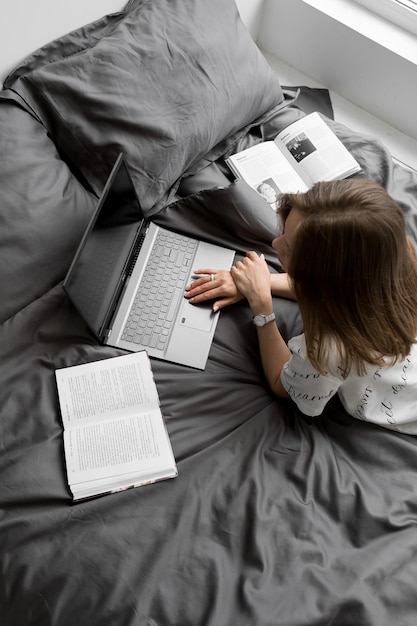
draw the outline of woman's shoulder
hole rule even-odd
[[[328,337],[323,338],[322,351],[323,356],[324,354],[323,369],[330,374],[339,378],[344,378],[343,372],[341,364],[343,362],[341,350],[334,338]],[[288,346],[292,354],[296,354],[303,359],[308,360],[308,356],[306,342],[304,333],[290,339]]]

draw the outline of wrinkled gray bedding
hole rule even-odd
[[[61,122],[44,103],[53,98],[48,85],[27,76],[46,65],[54,77],[53,62],[60,63],[64,46],[67,71],[72,74],[71,55],[80,41],[101,42],[104,28],[118,41],[135,40],[131,10],[163,8],[167,24],[179,23],[183,32],[186,19],[202,20],[210,3],[182,0],[181,20],[172,21],[181,2],[129,2],[126,13],[104,19],[42,50],[12,75],[0,97],[0,240],[0,346],[0,626],[311,626],[315,625],[414,626],[416,622],[417,534],[417,439],[350,418],[334,399],[319,420],[306,421],[291,404],[272,397],[261,372],[256,335],[248,308],[242,303],[222,311],[207,366],[203,372],[155,360],[151,361],[180,476],[176,479],[73,505],[66,482],[61,425],[54,378],[56,368],[116,355],[119,351],[99,346],[67,299],[60,284],[95,202],[100,181],[79,152],[60,139],[74,118]],[[111,168],[113,150],[125,149],[136,169],[139,194],[157,223],[235,248],[238,255],[251,248],[264,253],[273,272],[279,269],[270,243],[277,229],[276,217],[264,200],[243,182],[232,182],[222,158],[230,151],[267,138],[304,113],[261,64],[271,101],[252,104],[240,113],[239,127],[217,121],[214,138],[197,147],[181,148],[182,168],[158,180],[156,196],[148,183],[155,170],[144,174],[140,157],[126,127],[116,121],[111,136],[96,133],[103,143],[103,164]],[[328,119],[331,126],[360,162],[365,176],[382,183],[403,207],[411,237],[417,242],[417,175],[394,164],[384,145]],[[302,330],[297,304],[276,298],[273,305],[285,339]],[[321,107],[309,91],[302,107]],[[223,2],[230,20],[241,28],[229,2]],[[76,91],[66,92],[68,109]],[[60,70],[60,90],[68,84]],[[163,158],[175,158],[175,149]]]

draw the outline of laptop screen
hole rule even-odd
[[[128,172],[122,155],[119,155],[100,198],[97,208],[87,228],[64,282],[64,287],[74,304],[93,332],[101,338],[112,315],[125,280],[137,235],[144,222],[143,217],[132,181]]]

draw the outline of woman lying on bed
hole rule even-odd
[[[270,387],[279,397],[292,399],[304,414],[314,416],[321,414],[328,400],[337,393],[349,415],[403,432],[417,435],[417,254],[406,234],[404,218],[400,206],[378,185],[368,180],[346,180],[317,184],[305,194],[284,194],[280,201],[279,211],[284,231],[272,243],[286,274],[271,274],[263,257],[252,251],[234,265],[230,272],[206,269],[196,272],[209,275],[200,278],[187,288],[186,295],[194,304],[211,298],[216,299],[213,308],[218,309],[246,297],[256,324],[263,367]],[[304,325],[304,334],[291,339],[287,346],[274,322],[272,295],[296,298],[299,305]]]

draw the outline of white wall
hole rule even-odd
[[[0,81],[2,82],[9,72],[23,59],[38,48],[62,35],[99,18],[106,14],[120,10],[126,4],[126,0],[9,0],[7,9],[2,9],[2,20],[3,24],[0,42]]]
[[[2,83],[9,72],[24,58],[43,45],[75,29],[99,18],[106,14],[121,10],[128,0],[8,0],[7,9],[2,7],[2,30],[0,40],[0,83]],[[243,20],[255,38],[260,23],[263,0],[236,0]]]
[[[264,2],[264,0],[236,0],[237,5],[242,19],[255,41],[257,38],[259,29],[261,24]],[[208,2],[211,0],[205,0]]]

